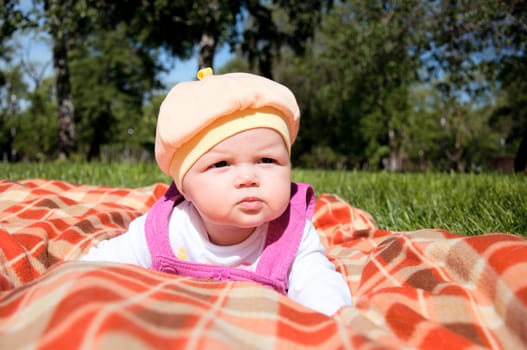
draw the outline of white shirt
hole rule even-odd
[[[207,233],[199,215],[190,202],[183,201],[172,209],[169,221],[169,238],[171,247],[176,257],[182,260],[246,269],[254,272],[264,247],[268,223],[258,227],[253,234],[239,244],[228,246],[218,246],[209,241]],[[350,291],[342,275],[335,270],[335,266],[327,259],[324,248],[312,223],[308,221],[305,227],[299,248],[289,273],[288,280],[288,296],[303,305],[328,315],[332,315],[341,307],[352,303]],[[148,268],[152,266],[151,256],[146,239],[144,227],[147,213],[131,221],[127,232],[109,240],[102,241],[95,247],[91,248],[87,254],[80,258],[84,261],[105,261],[131,264]]]

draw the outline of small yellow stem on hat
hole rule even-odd
[[[213,71],[212,68],[208,67],[206,68],[200,69],[197,74],[197,78],[200,80],[201,80],[207,76],[212,75],[213,75]]]

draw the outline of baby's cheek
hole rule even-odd
[[[290,200],[290,186],[289,186],[281,188],[277,188],[275,192],[274,193],[274,200],[275,204],[274,206],[275,210],[280,212],[280,214],[284,212],[289,204]]]

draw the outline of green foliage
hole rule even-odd
[[[148,159],[152,157],[157,109],[164,92],[156,79],[163,68],[162,53],[187,58],[200,51],[200,65],[212,61],[216,45],[227,43],[238,56],[215,72],[251,71],[270,76],[290,87],[297,97],[302,111],[302,126],[293,152],[294,163],[300,166],[334,169],[446,170],[468,171],[491,169],[493,158],[516,156],[517,170],[522,171],[527,163],[527,104],[525,80],[527,52],[527,7],[520,1],[499,2],[488,0],[379,1],[357,0],[338,2],[317,0],[309,1],[240,1],[96,0],[33,0],[31,13],[21,13],[17,0],[0,2],[0,57],[11,53],[8,40],[15,30],[34,25],[35,30],[49,33],[62,55],[55,58],[55,64],[69,60],[69,71],[64,65],[54,86],[37,84],[35,91],[17,91],[25,102],[12,105],[6,115],[7,95],[1,95],[3,113],[0,122],[0,140],[3,157],[13,160],[28,159],[47,159],[65,153],[56,135],[70,135],[62,130],[70,115],[53,120],[53,113],[72,111],[69,102],[74,104],[77,139],[77,159]],[[21,68],[0,66],[0,90],[4,94],[15,77],[8,72]]]
[[[9,61],[11,59],[12,49],[7,43],[11,37],[18,29],[27,25],[27,19],[24,15],[21,10],[17,8],[18,1],[14,0],[0,0],[0,60],[5,60]],[[3,85],[4,76],[0,70],[0,86]]]
[[[155,86],[155,67],[154,58],[149,54],[134,46],[132,42],[126,38],[125,25],[121,25],[113,30],[92,34],[80,44],[70,51],[71,67],[72,93],[76,108],[76,122],[78,138],[78,146],[82,154],[86,154],[88,160],[101,157],[101,150],[104,145],[112,144],[119,148],[126,144],[141,149],[141,142],[133,135],[145,127],[151,128],[151,124],[143,125],[141,116],[145,97]]]
[[[15,143],[16,137],[19,130],[21,121],[20,108],[20,101],[26,93],[26,86],[22,79],[21,67],[17,66],[3,73],[3,82],[0,86],[0,157],[4,160],[17,160],[17,149]]]
[[[29,108],[20,115],[19,120],[19,126],[15,143],[19,159],[41,161],[50,159],[52,155],[56,154],[58,146],[57,141],[58,127],[57,122],[56,111],[57,107],[54,98],[54,90],[53,79],[49,78],[40,83],[36,88],[27,98],[30,102]]]
[[[501,138],[509,149],[511,144],[520,144],[516,151],[517,171],[525,170],[527,163],[527,114],[515,101],[517,95],[507,87],[514,86],[515,92],[519,82],[524,80],[527,64],[527,28],[525,24],[527,19],[527,6],[521,1],[504,1],[479,0],[475,1],[426,1],[428,17],[425,28],[430,40],[430,45],[423,51],[427,58],[424,62],[426,70],[422,70],[428,78],[435,78],[437,87],[447,103],[463,100],[480,105],[485,100],[488,107],[494,108],[491,96],[497,86],[503,86],[506,94],[510,99],[498,108],[496,116],[504,116],[509,119],[508,134]],[[453,110],[450,115],[451,119],[456,119],[454,127],[457,141],[463,139],[466,119],[458,115],[459,111]],[[462,165],[461,154],[466,150],[458,142],[454,142],[458,160],[458,168]],[[514,109],[513,113],[503,112]]]
[[[473,174],[445,173],[403,173],[309,170],[293,169],[293,180],[312,184],[317,194],[328,193],[336,194],[355,207],[363,209],[372,214],[380,228],[392,230],[408,231],[426,228],[440,228],[463,234],[475,235],[490,232],[509,232],[527,235],[527,177],[523,175]],[[5,178],[13,181],[34,178],[42,178],[62,180],[82,184],[104,185],[133,188],[147,186],[157,182],[169,183],[170,179],[160,171],[154,163],[145,162],[129,163],[90,163],[62,161],[50,163],[0,163],[0,172]]]
[[[279,69],[280,79],[294,90],[302,107],[303,122],[296,148],[295,163],[309,168],[323,147],[329,147],[335,153],[322,162],[328,168],[340,168],[343,160],[346,168],[403,170],[401,169],[437,169],[465,171],[490,168],[492,159],[503,154],[510,146],[503,147],[503,140],[509,142],[512,120],[505,124],[503,119],[516,120],[516,141],[525,131],[520,104],[508,104],[500,111],[501,129],[493,126],[493,112],[496,108],[496,90],[490,90],[484,62],[475,55],[491,49],[488,41],[477,41],[482,37],[478,31],[481,26],[490,24],[479,19],[474,29],[469,22],[486,10],[469,3],[438,1],[375,2],[358,0],[339,3],[326,15],[307,55],[301,58],[287,58]],[[525,96],[525,89],[515,89],[518,96]],[[464,36],[447,41],[454,32]],[[506,89],[507,95],[518,101],[510,90]],[[472,11],[465,16],[464,9]],[[511,110],[517,113],[513,119]]]
[[[320,147],[315,147],[308,153],[304,153],[300,158],[299,163],[308,168],[313,169],[318,169],[323,168],[325,169],[333,167],[341,168],[345,168],[346,159],[340,155],[335,152],[332,148],[325,146]]]
[[[525,168],[527,161],[527,82],[524,78],[527,74],[527,57],[522,57],[505,59],[504,68],[499,72],[499,76],[504,85],[503,89],[504,95],[500,100],[491,118],[491,125],[496,128],[502,131],[504,135],[503,140],[504,142],[503,147],[511,153],[516,153],[515,165],[517,172]],[[523,49],[527,51],[527,44]],[[527,41],[527,34],[525,36]]]
[[[313,42],[311,54],[299,61],[283,79],[297,95],[303,110],[303,128],[298,142],[301,153],[313,151],[312,147],[328,146],[347,159],[346,164],[347,168],[360,168],[368,164],[375,169],[379,164],[380,150],[387,146],[384,156],[401,158],[405,145],[401,144],[403,129],[407,124],[410,109],[409,102],[409,91],[417,61],[407,50],[413,39],[411,30],[416,17],[410,16],[414,8],[411,1],[395,9],[384,6],[383,2],[353,1],[336,4],[332,11],[323,18],[322,25]],[[303,75],[304,79],[290,78]]]
[[[333,1],[313,0],[288,0],[258,1],[246,0],[240,2],[236,18],[242,22],[241,27],[238,22],[231,29],[231,33],[228,42],[232,49],[243,54],[249,64],[249,68],[268,78],[274,78],[274,65],[280,58],[284,49],[292,50],[297,55],[304,53],[309,39],[311,39],[318,25],[325,10],[331,7]]]

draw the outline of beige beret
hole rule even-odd
[[[181,191],[183,178],[192,165],[205,153],[221,141],[241,131],[263,127],[274,129],[281,134],[289,151],[298,133],[300,116],[299,108],[292,92],[285,86],[269,79],[249,73],[232,73],[221,75],[213,75],[210,68],[197,73],[200,80],[180,83],[173,87],[164,100],[161,105],[157,122],[155,145],[155,154],[157,163],[162,171],[173,178],[177,186]]]

